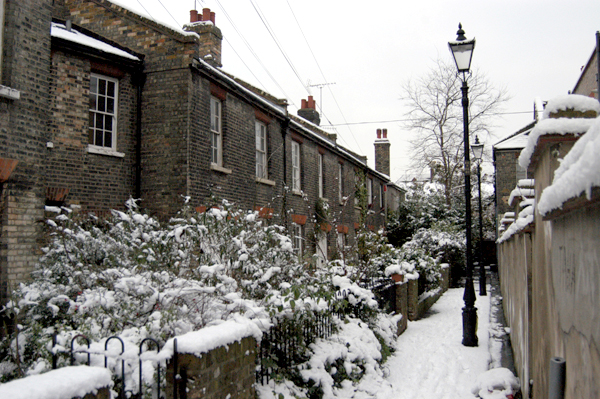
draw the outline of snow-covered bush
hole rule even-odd
[[[334,292],[330,278],[324,278],[324,271],[315,270],[308,274],[293,252],[291,242],[282,227],[266,225],[255,212],[245,212],[226,203],[200,214],[187,207],[168,223],[163,225],[148,215],[140,213],[135,202],[130,200],[126,212],[114,211],[112,218],[105,220],[66,213],[48,221],[50,240],[33,274],[31,282],[18,286],[4,311],[16,315],[19,332],[2,342],[1,350],[8,354],[2,379],[7,380],[26,374],[40,373],[50,368],[52,353],[51,334],[57,334],[54,351],[67,352],[73,336],[84,333],[92,341],[91,350],[103,353],[106,338],[117,334],[125,343],[125,352],[136,353],[142,338],[151,337],[163,343],[169,338],[238,316],[253,320],[265,331],[274,319],[299,308],[310,309],[326,308]],[[136,375],[137,361],[131,361],[126,365],[128,376]],[[127,385],[137,391],[136,378],[128,378]],[[102,356],[92,356],[92,361],[104,361]],[[59,365],[67,363],[64,356],[59,359]]]
[[[395,334],[395,322],[380,313],[372,292],[357,284],[366,278],[382,276],[389,263],[397,261],[397,250],[387,244],[380,234],[365,233],[366,263],[336,261],[321,268],[304,266],[294,253],[291,241],[282,227],[266,224],[256,213],[240,210],[225,201],[201,214],[187,206],[167,223],[162,223],[139,210],[135,201],[129,200],[125,212],[115,211],[108,220],[72,213],[67,209],[47,223],[48,241],[30,282],[22,284],[15,290],[4,311],[17,319],[17,331],[1,343],[0,352],[7,354],[0,366],[0,380],[5,381],[24,375],[41,373],[50,369],[53,353],[58,354],[58,367],[66,365],[72,339],[81,333],[90,338],[91,365],[103,366],[106,338],[117,335],[124,343],[126,389],[138,392],[138,351],[141,340],[151,337],[164,344],[168,339],[231,319],[249,318],[265,332],[274,324],[314,323],[319,314],[348,313],[334,323],[333,338],[306,342],[303,355],[306,360],[289,373],[274,369],[276,381],[288,381],[295,375],[298,390],[326,392],[353,384],[364,374],[381,374],[378,364],[389,354]],[[325,381],[299,371],[318,368],[319,347],[336,348],[346,345],[347,328],[356,330],[362,338],[354,339],[351,347],[330,354],[323,367],[333,378],[333,386],[322,385]],[[143,377],[147,392],[154,376],[154,363],[145,360]],[[109,367],[119,376],[121,362],[109,358]],[[110,356],[117,356],[120,352],[114,340],[109,346]],[[77,340],[74,349],[81,348],[82,340]],[[86,356],[80,353],[76,358],[83,362]],[[369,347],[361,346],[366,338]],[[55,334],[56,345],[51,344]]]

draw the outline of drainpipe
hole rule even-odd
[[[283,158],[283,185],[282,208],[281,212],[282,218],[282,224],[287,227],[287,207],[286,200],[287,196],[285,191],[287,186],[287,153],[286,138],[289,127],[291,121],[286,108],[286,114],[281,126],[282,141],[283,151],[282,150]]]
[[[146,77],[143,72],[140,71],[134,75],[134,83],[137,87],[137,98],[136,121],[136,132],[135,155],[135,199],[141,199],[141,156],[142,134],[142,100],[143,88],[145,83]]]
[[[564,399],[565,383],[566,366],[566,362],[564,358],[560,357],[554,357],[550,359],[549,382],[549,386],[548,399]]]

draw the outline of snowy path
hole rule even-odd
[[[390,385],[386,386],[377,394],[377,398],[396,399],[457,399],[474,398],[471,388],[477,376],[487,370],[490,357],[488,347],[489,339],[488,335],[489,323],[490,297],[477,297],[476,307],[478,308],[478,332],[479,346],[474,348],[462,346],[462,323],[463,289],[449,289],[430,310],[424,318],[415,322],[409,322],[408,329],[398,338],[396,352],[387,362],[385,366],[389,375],[386,380]]]

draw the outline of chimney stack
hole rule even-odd
[[[377,129],[377,138],[374,143],[375,149],[375,169],[380,172],[390,177],[390,147],[391,145],[387,137],[387,129]]]
[[[200,14],[197,10],[190,10],[190,23],[183,26],[183,30],[190,32],[196,32],[199,36],[199,48],[198,57],[215,67],[221,67],[221,52],[223,35],[220,30],[215,24],[215,13],[208,8],[204,8]]]
[[[301,117],[318,126],[320,125],[320,116],[316,109],[316,104],[313,96],[308,96],[308,100],[302,99],[301,102],[301,109],[298,110],[298,115]]]

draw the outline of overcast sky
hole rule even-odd
[[[600,0],[509,0],[497,1],[465,0],[459,1],[425,0],[420,1],[288,0],[115,0],[168,25],[181,26],[189,21],[189,10],[207,8],[216,13],[216,24],[224,35],[222,54],[223,69],[278,97],[288,99],[290,112],[296,114],[300,101],[311,93],[318,105],[322,103],[321,124],[326,130],[338,133],[338,143],[368,157],[370,167],[374,166],[374,141],[376,128],[387,128],[392,147],[392,181],[405,178],[410,154],[406,140],[414,133],[403,129],[402,122],[406,112],[401,100],[403,82],[424,75],[438,57],[452,60],[446,42],[455,39],[459,21],[469,38],[477,38],[471,67],[484,72],[495,86],[506,88],[512,98],[504,108],[509,114],[499,118],[493,130],[495,137],[482,138],[487,147],[533,121],[533,102],[536,97],[546,100],[572,90],[595,45],[595,32],[600,30]],[[307,86],[330,83],[321,89]]]

